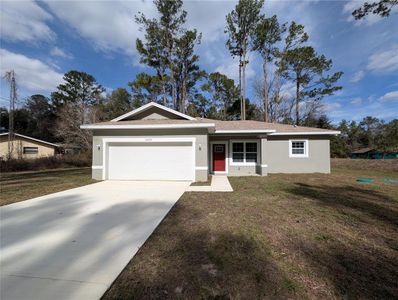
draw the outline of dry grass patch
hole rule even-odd
[[[290,175],[271,175],[267,177],[230,177],[234,193],[185,193],[154,233],[143,246],[121,274],[108,292],[104,295],[104,299],[330,299],[393,299],[398,297],[398,194],[398,185],[381,182],[385,175],[397,177],[395,171],[376,168],[356,170],[352,167],[344,167],[340,161],[332,174]],[[355,171],[374,176],[377,181],[372,184],[357,183]]]
[[[62,169],[38,171],[1,173],[0,180],[0,189],[1,193],[0,202],[0,206],[9,204],[56,192],[57,192],[81,186],[96,182],[91,177],[91,168],[81,168],[77,169]]]

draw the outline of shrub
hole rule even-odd
[[[49,169],[63,168],[80,167],[87,167],[91,166],[91,154],[87,153],[76,155],[60,155],[49,157],[45,157],[34,159],[22,159],[0,160],[0,168],[1,172],[29,171]]]

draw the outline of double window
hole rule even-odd
[[[253,164],[257,163],[257,160],[258,146],[257,142],[232,142],[232,163],[237,164]]]
[[[306,140],[290,140],[289,143],[289,157],[308,157],[308,141]]]
[[[38,147],[23,147],[23,154],[38,154]]]

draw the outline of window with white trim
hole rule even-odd
[[[289,148],[289,157],[308,157],[308,141],[306,140],[290,140],[289,143],[290,143]]]
[[[232,142],[232,163],[239,164],[253,164],[257,163],[257,142]]]

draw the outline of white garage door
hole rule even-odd
[[[194,180],[194,156],[191,142],[155,143],[150,143],[125,143],[109,144],[108,153],[108,179],[113,180]]]

